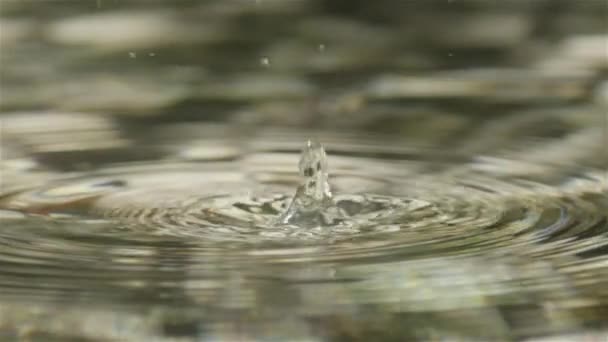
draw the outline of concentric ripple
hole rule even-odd
[[[227,158],[190,158],[191,154],[171,153],[161,160],[109,164],[94,171],[58,174],[41,186],[4,194],[0,202],[3,224],[0,230],[0,286],[3,296],[63,300],[76,293],[80,300],[119,303],[183,303],[195,307],[209,305],[217,310],[252,310],[264,304],[276,309],[260,320],[275,319],[290,300],[298,302],[298,315],[335,315],[341,310],[360,310],[370,304],[378,307],[377,313],[417,313],[451,321],[450,310],[481,316],[504,305],[528,314],[531,305],[555,305],[550,313],[539,314],[539,333],[577,327],[576,311],[584,307],[589,316],[584,322],[600,322],[608,300],[608,293],[597,288],[608,283],[608,269],[606,265],[608,198],[603,170],[583,168],[565,159],[558,166],[502,157],[490,157],[402,147],[398,144],[376,144],[329,136],[327,140],[328,160],[314,144],[305,149],[298,175],[299,139],[295,142],[269,139],[253,140],[248,147]],[[511,329],[494,330],[498,335],[474,335],[486,338],[527,335],[516,323]],[[279,284],[290,284],[277,301],[266,297]],[[479,323],[483,326],[497,324],[506,313],[496,313],[496,321]],[[40,281],[22,285],[32,276]],[[327,293],[316,299],[316,292]]]
[[[237,242],[257,250],[265,243],[287,247],[297,245],[327,246],[331,254],[347,252],[359,255],[391,253],[393,249],[412,255],[476,252],[521,246],[528,250],[530,243],[546,241],[566,236],[578,236],[604,223],[605,186],[599,172],[590,172],[558,186],[548,185],[521,177],[505,177],[491,173],[490,161],[507,168],[507,160],[484,161],[483,168],[476,159],[461,163],[436,163],[429,154],[402,159],[398,151],[374,158],[374,151],[350,157],[347,145],[335,150],[330,159],[332,165],[330,179],[335,195],[328,192],[326,164],[320,172],[324,178],[304,181],[307,165],[301,166],[301,176],[296,175],[295,166],[298,150],[253,152],[237,160],[206,163],[168,163],[117,166],[56,181],[44,187],[7,196],[2,203],[3,208],[30,214],[111,222],[114,227],[105,234],[145,234],[152,236],[195,239],[188,242],[205,245],[210,243]],[[313,184],[320,197],[309,199],[312,213],[303,219],[292,221],[294,210],[300,212],[303,198],[295,190],[301,182]],[[332,222],[318,221],[314,215],[330,215]]]

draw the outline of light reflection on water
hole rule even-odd
[[[122,322],[107,328],[105,338],[127,338],[179,334],[225,339],[252,338],[303,338],[332,339],[341,336],[374,334],[389,341],[394,336],[425,340],[434,337],[500,339],[572,331],[603,324],[605,271],[606,185],[602,170],[581,166],[578,161],[596,156],[592,150],[563,155],[557,166],[512,159],[562,143],[568,152],[567,138],[555,143],[545,140],[526,145],[526,149],[490,158],[475,157],[460,151],[408,148],[407,141],[374,137],[321,134],[329,152],[330,179],[335,197],[358,201],[358,194],[389,196],[402,202],[382,215],[365,216],[376,221],[370,226],[291,227],[267,225],[285,208],[271,203],[287,203],[301,179],[297,173],[298,145],[308,133],[293,131],[287,144],[271,131],[248,137],[227,137],[221,126],[200,126],[192,132],[208,132],[204,138],[184,130],[177,141],[151,139],[145,143],[150,155],[135,162],[124,161],[125,156],[137,156],[136,146],[125,145],[116,164],[108,153],[100,165],[93,164],[80,171],[68,170],[90,151],[39,151],[38,157],[52,154],[65,159],[59,169],[38,164],[14,174],[9,180],[23,190],[7,192],[2,201],[2,296],[7,304],[34,301],[37,309],[20,310],[21,319],[28,321],[50,314],[53,322],[74,322],[76,335],[93,333],[86,321],[99,317]],[[67,334],[60,326],[38,323],[31,333]],[[4,326],[21,325],[19,318],[11,318]],[[88,307],[78,316],[69,307]],[[588,127],[571,133],[584,135]],[[277,321],[289,328],[277,330]],[[172,127],[158,127],[161,134]],[[41,186],[27,179],[39,179]],[[589,133],[590,141],[599,137]]]
[[[328,1],[258,1],[236,6],[223,1],[184,1],[172,7],[162,2],[120,4],[104,0],[87,9],[85,4],[3,2],[1,15],[2,73],[0,187],[0,338],[48,341],[84,338],[88,340],[316,341],[539,340],[556,338],[579,340],[596,332],[598,340],[606,337],[608,265],[606,249],[608,203],[605,58],[602,7],[591,2],[546,10],[541,1],[506,4],[395,2],[385,1],[338,5]],[[297,171],[300,148],[309,137],[323,142],[329,155],[330,182],[334,199],[358,219],[321,227],[275,224],[302,180]]]

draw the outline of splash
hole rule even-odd
[[[309,140],[303,150],[300,158],[299,165],[300,175],[304,177],[304,181],[299,186],[286,211],[281,214],[278,221],[282,224],[287,224],[310,227],[335,224],[340,218],[340,213],[335,206],[329,183],[327,156],[323,147],[319,142]]]

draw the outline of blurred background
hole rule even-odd
[[[96,340],[301,341],[555,341],[559,333],[565,341],[605,340],[608,314],[606,235],[608,133],[608,2],[601,0],[87,0],[0,0],[0,335],[37,341]],[[225,188],[234,172],[254,184],[285,186],[279,190],[290,195],[297,186],[297,152],[308,137],[319,137],[327,144],[336,192],[377,189],[391,193],[393,178],[421,187],[420,196],[438,207],[420,214],[420,225],[387,237],[350,236],[318,251],[309,245],[247,244],[244,229],[214,236],[179,226],[192,217],[192,197]],[[465,190],[443,191],[461,179],[470,181]],[[443,240],[456,225],[464,240]],[[167,212],[166,198],[179,199],[173,207]],[[429,216],[437,231],[424,230]],[[211,168],[221,175],[198,176]],[[584,335],[591,329],[604,335]]]
[[[250,125],[325,127],[427,136],[461,135],[487,121],[527,109],[535,111],[570,109],[575,112],[606,101],[606,1],[528,0],[497,1],[477,0],[417,1],[267,0],[210,1],[112,0],[68,1],[3,0],[1,6],[1,112],[32,111],[74,112],[109,115],[112,119],[153,123],[184,121],[218,121]],[[555,121],[546,125],[557,129]]]

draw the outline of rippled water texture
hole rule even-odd
[[[81,305],[92,306],[88,320],[106,316],[112,329],[108,334],[154,335],[161,329],[178,334],[249,334],[271,336],[371,333],[357,330],[360,323],[375,324],[387,334],[425,338],[430,336],[499,338],[576,330],[581,325],[602,325],[606,312],[606,214],[608,206],[605,172],[595,167],[583,167],[581,161],[598,158],[600,130],[586,127],[557,140],[525,144],[503,156],[469,155],[456,150],[408,148],[405,141],[320,133],[329,153],[328,166],[334,201],[357,218],[338,223],[303,225],[279,222],[303,178],[296,169],[305,133],[269,132],[229,139],[230,127],[201,125],[194,127],[175,126],[185,141],[189,132],[194,133],[189,143],[145,142],[154,160],[114,163],[111,156],[138,152],[128,147],[108,155],[103,165],[80,166],[92,170],[59,173],[22,160],[5,162],[5,176],[13,169],[16,188],[6,192],[0,203],[3,223],[0,231],[3,299],[34,301],[36,305],[11,320],[36,319],[53,312],[55,322],[82,321]],[[86,157],[85,153],[56,154],[65,167]],[[560,157],[555,163],[539,162],[536,156],[549,154],[559,145]],[[125,307],[110,314],[108,305]]]
[[[461,3],[436,5],[410,1],[407,10],[390,2],[258,1],[236,6],[223,1],[132,4],[97,0],[88,5],[65,2],[3,2],[0,125],[0,340],[66,341],[544,341],[604,341],[608,336],[608,132],[605,36],[601,4],[556,2]]]

